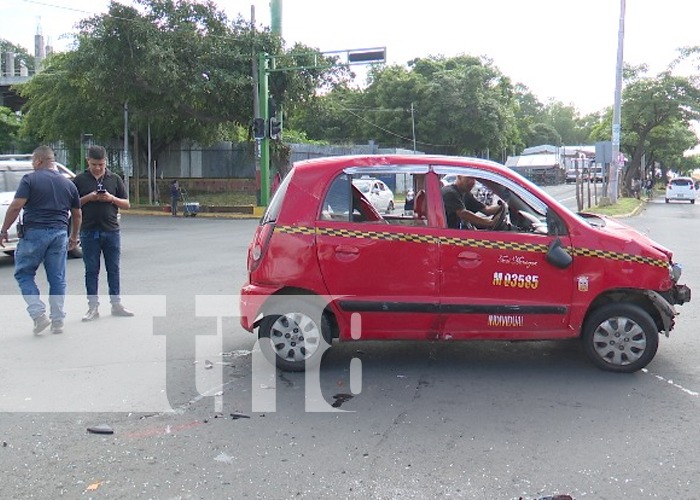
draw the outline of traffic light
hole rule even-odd
[[[255,140],[260,140],[265,138],[265,122],[263,118],[255,118],[253,121],[253,135]]]
[[[269,133],[268,137],[271,139],[279,139],[282,131],[282,121],[278,117],[272,116],[269,120]]]

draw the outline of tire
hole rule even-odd
[[[395,206],[393,201],[390,201],[387,207],[386,213],[389,214],[391,214],[394,210]]]
[[[694,200],[690,200],[691,205],[692,204],[695,204],[695,200],[693,199]]]
[[[262,353],[270,363],[275,364],[280,370],[298,372],[319,364],[327,347],[331,344],[331,328],[328,319],[322,314],[323,306],[310,300],[301,299],[296,296],[278,296],[266,306],[266,312],[260,323],[258,334]]]
[[[666,201],[664,202],[668,204],[669,203],[669,199],[667,197],[665,200]]]
[[[593,312],[584,325],[582,335],[583,348],[588,356],[595,365],[604,370],[621,373],[631,373],[641,369],[651,362],[657,351],[659,338],[658,329],[650,315],[638,306],[626,303],[617,303],[604,306]]]

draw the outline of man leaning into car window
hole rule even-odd
[[[495,215],[503,208],[499,205],[495,205],[487,206],[478,200],[472,195],[471,191],[475,184],[475,180],[471,177],[458,175],[454,183],[443,187],[441,191],[447,220],[447,227],[457,229],[461,228],[474,229],[489,229],[493,227],[494,223],[492,219],[478,215],[477,212],[489,215]]]

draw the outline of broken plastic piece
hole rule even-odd
[[[114,431],[109,425],[105,424],[99,424],[99,425],[88,427],[87,430],[88,432],[98,434],[112,434],[115,432]]]

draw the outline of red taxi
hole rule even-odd
[[[296,371],[318,362],[334,338],[340,341],[365,340],[543,340],[581,338],[586,353],[597,367],[616,372],[633,372],[646,366],[656,354],[660,332],[667,334],[674,328],[675,306],[690,301],[690,288],[678,283],[682,268],[672,260],[672,252],[631,228],[611,218],[570,211],[522,176],[495,162],[471,158],[413,155],[367,155],[323,158],[297,163],[281,183],[259,224],[248,251],[248,282],[241,287],[241,325],[252,333],[257,329],[262,351],[282,369]],[[489,189],[502,207],[494,217],[493,228],[486,230],[448,228],[441,190],[443,176],[466,175]],[[352,182],[363,175],[382,179],[396,193],[415,192],[414,210],[381,215]]]

